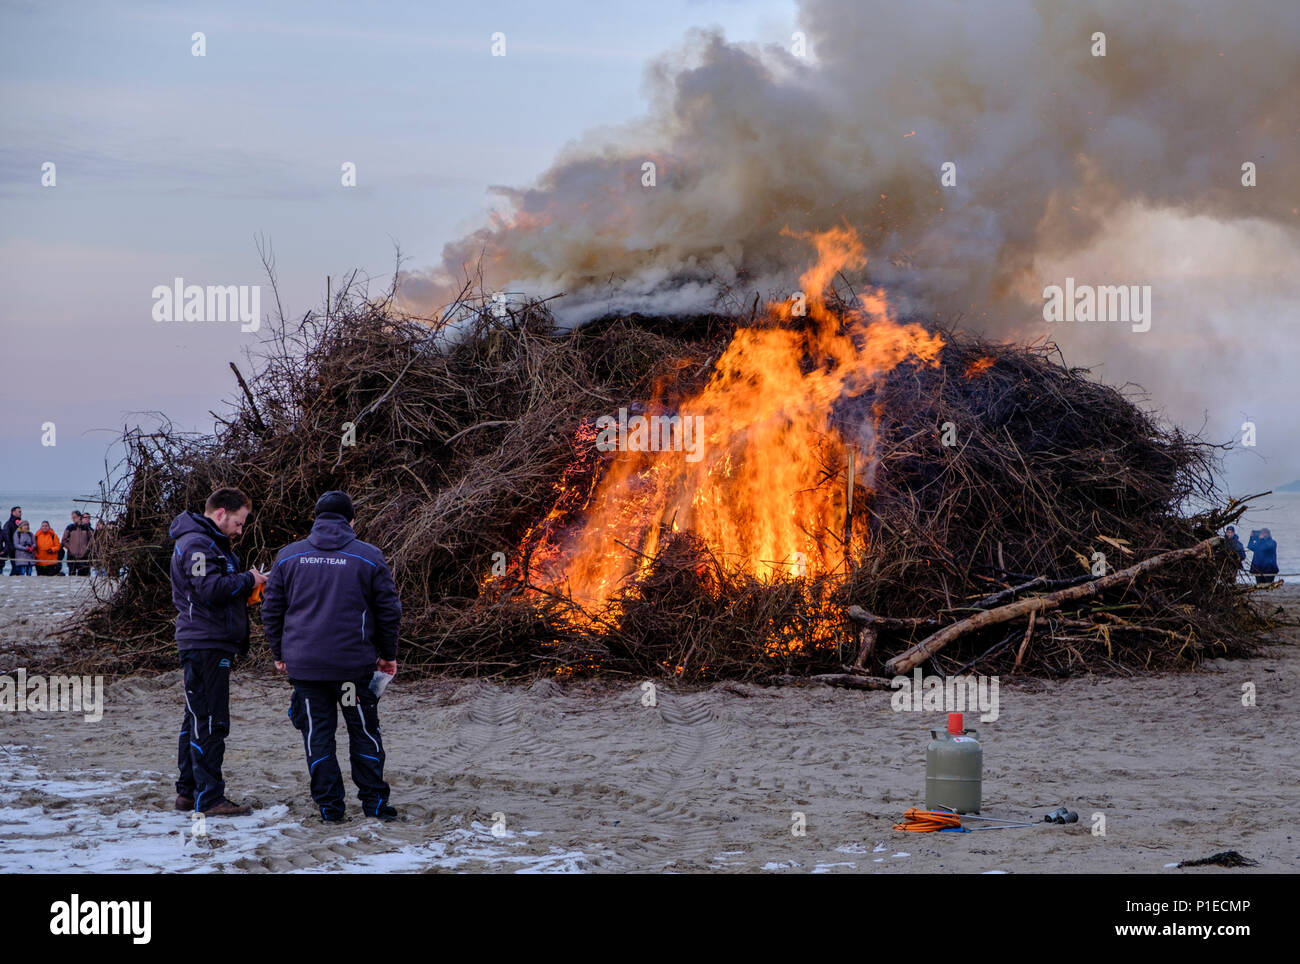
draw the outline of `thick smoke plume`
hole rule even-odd
[[[892,3],[804,0],[797,15],[807,51],[729,42],[716,30],[698,30],[647,69],[648,117],[613,134],[605,132],[568,149],[531,189],[499,188],[507,207],[492,223],[445,247],[442,265],[404,278],[404,297],[423,311],[445,303],[480,262],[488,287],[567,297],[555,303],[559,317],[576,324],[613,311],[675,312],[747,305],[754,295],[785,297],[812,254],[797,235],[848,225],[862,236],[871,259],[860,280],[885,286],[904,319],[916,313],[1006,337],[1051,337],[1075,351],[1078,363],[1116,362],[1106,375],[1140,380],[1184,421],[1209,408],[1227,412],[1224,429],[1257,402],[1234,367],[1219,386],[1193,392],[1178,379],[1180,349],[1231,356],[1253,293],[1272,299],[1299,274],[1300,6],[1288,0],[1217,3],[994,0]],[[1042,322],[1042,290],[1072,272],[1080,284],[1153,284],[1153,331],[1135,335],[1125,326],[1052,327]],[[1188,293],[1205,278],[1221,292],[1245,271],[1247,298],[1212,311]],[[1242,186],[1244,162],[1257,165],[1258,186]],[[944,163],[955,164],[955,186],[940,185]],[[643,185],[644,163],[655,164],[655,186]],[[1105,34],[1105,56],[1094,56],[1097,32]],[[1146,357],[1141,368],[1125,367],[1135,352]],[[1169,240],[1189,250],[1171,259]],[[1162,247],[1141,243],[1154,230]]]

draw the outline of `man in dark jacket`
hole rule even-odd
[[[252,503],[239,489],[221,488],[209,495],[203,516],[187,510],[172,521],[169,534],[176,541],[170,567],[173,602],[177,610],[175,634],[184,671],[186,710],[179,738],[176,810],[198,810],[210,815],[237,816],[251,811],[226,799],[222,772],[225,738],[229,731],[229,673],[234,656],[247,654],[249,639],[247,600],[255,587],[266,583],[266,576],[255,569],[241,571],[239,559],[231,547],[231,538],[241,534]]]
[[[1257,584],[1272,583],[1279,570],[1277,562],[1277,544],[1271,537],[1271,531],[1266,528],[1251,533],[1247,548],[1253,553],[1249,572],[1256,575]]]
[[[3,546],[3,556],[8,558],[10,565],[10,575],[19,575],[16,564],[14,560],[15,548],[14,534],[22,516],[22,508],[14,505],[11,509],[10,516],[3,528],[3,535],[0,540]]]
[[[1241,563],[1245,563],[1246,551],[1233,526],[1227,526],[1225,532],[1224,540],[1229,549],[1237,555]]]
[[[385,758],[377,712],[378,696],[370,685],[378,673],[396,675],[401,606],[391,573],[379,548],[357,539],[352,528],[354,512],[350,498],[340,491],[325,492],[315,505],[315,522],[308,538],[288,545],[278,553],[267,583],[261,613],[266,635],[277,669],[288,672],[293,691],[288,717],[303,734],[312,796],[326,822],[341,822],[345,815],[345,789],[335,751],[337,708],[340,704],[348,732],[352,778],[365,814],[389,821],[397,817],[383,773]]]

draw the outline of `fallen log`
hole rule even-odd
[[[1063,579],[1050,580],[1043,576],[1037,577],[1021,584],[981,598],[971,602],[968,606],[959,608],[986,609],[997,605],[1008,599],[1016,598],[1020,593],[1036,589],[1045,589],[1051,591],[1074,586],[1089,581],[1095,577],[1088,575]]]
[[[1168,551],[1121,570],[1086,583],[1041,596],[1029,597],[1001,607],[981,612],[942,629],[887,661],[884,672],[895,675],[907,673],[959,637],[984,627],[1009,621],[1025,615],[1059,608],[1064,603],[1086,598],[1131,580],[1144,573],[1172,562],[1208,551],[1222,539],[1214,536],[1188,548]]]

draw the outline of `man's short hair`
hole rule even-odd
[[[213,513],[218,509],[224,509],[228,512],[236,512],[245,507],[251,507],[251,501],[247,495],[237,488],[229,487],[224,487],[216,490],[207,498],[205,505],[205,514]]]

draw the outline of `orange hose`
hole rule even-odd
[[[915,808],[909,808],[904,815],[904,822],[893,825],[893,830],[908,832],[929,832],[961,827],[960,817],[956,814],[932,811]]]

